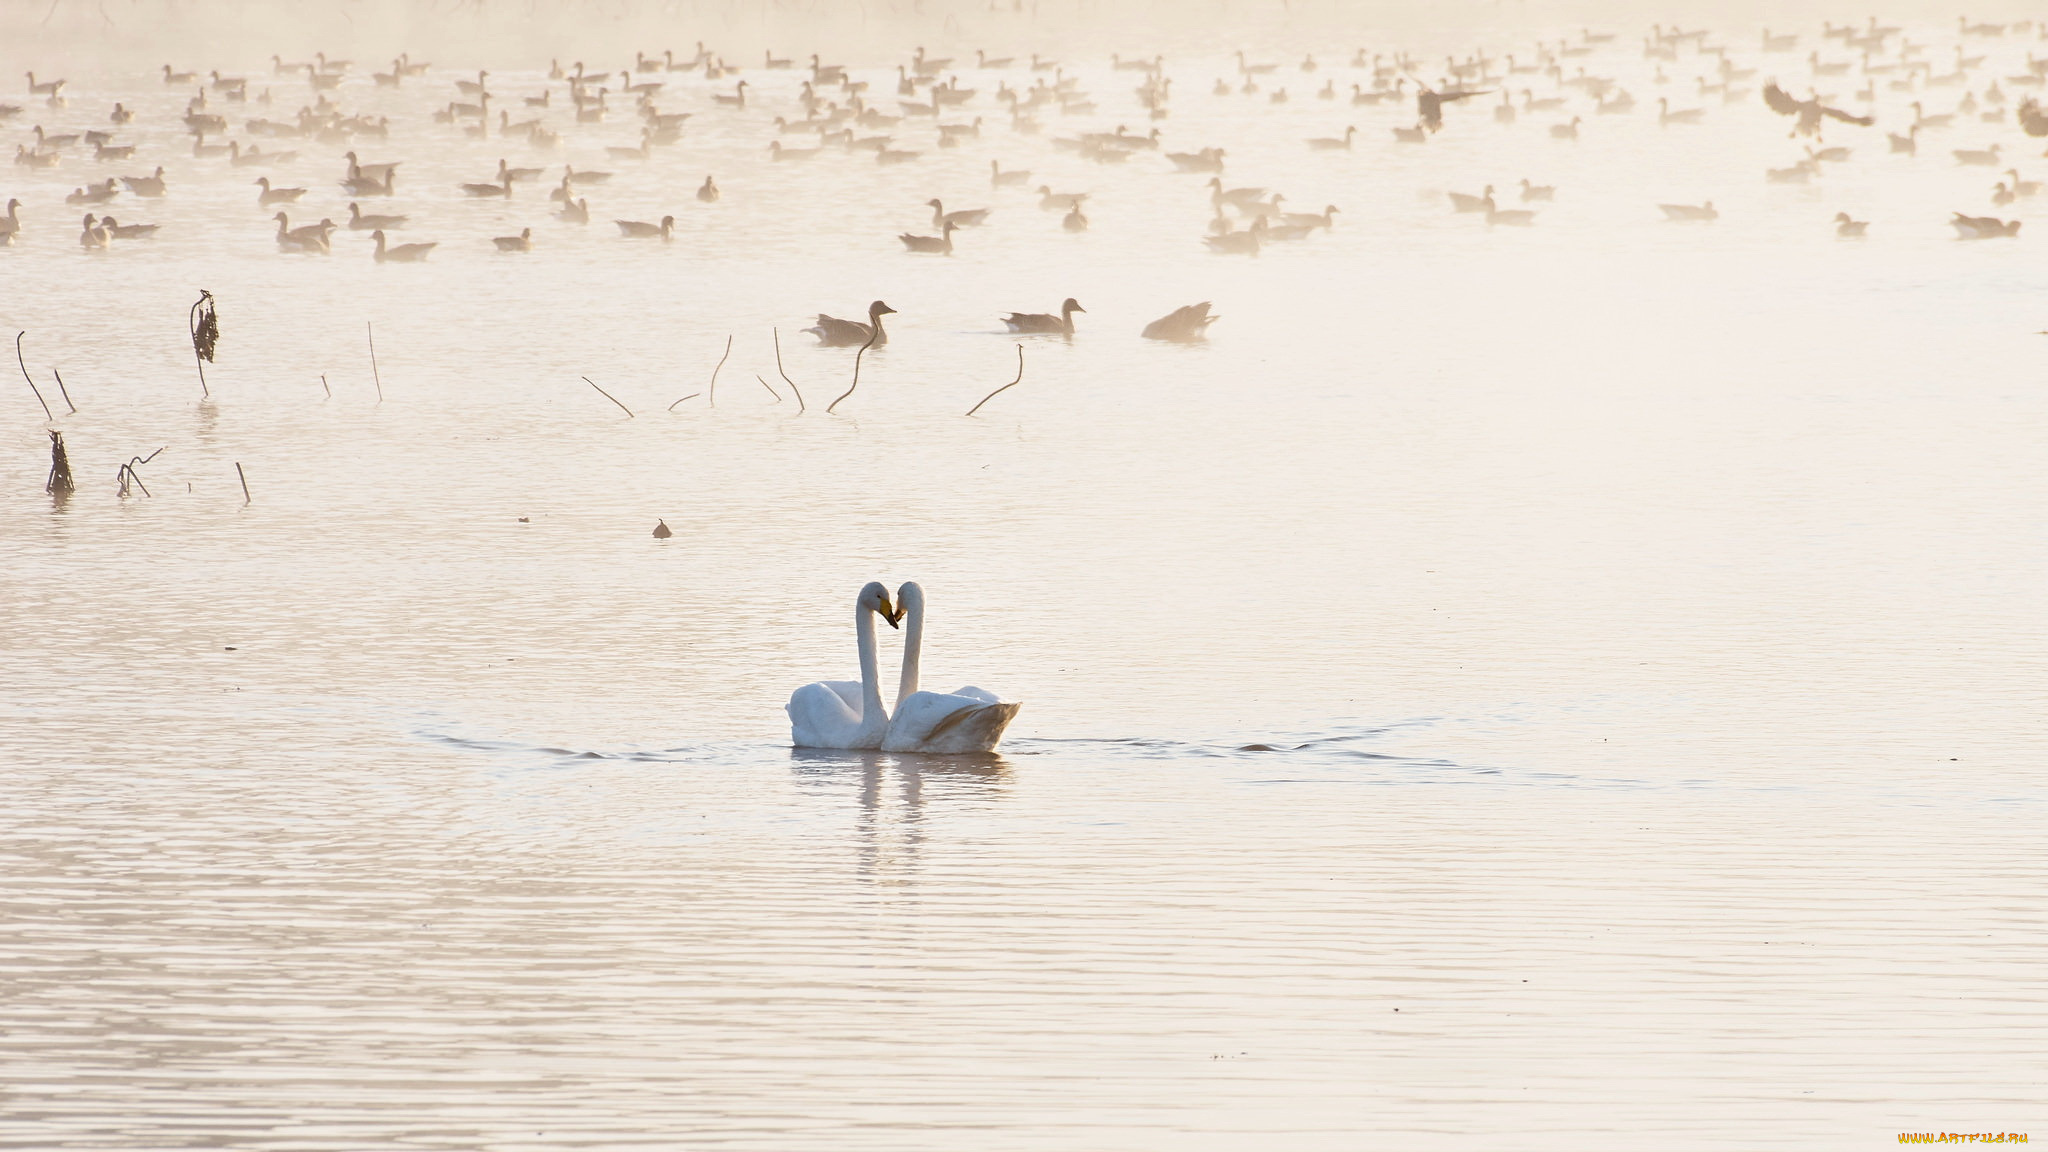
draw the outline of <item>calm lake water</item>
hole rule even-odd
[[[1903,1132],[2048,1129],[2041,1036],[2044,624],[2048,513],[2041,239],[1954,241],[1950,211],[2044,222],[2037,201],[1990,207],[1991,169],[1958,168],[1948,152],[1997,142],[2030,180],[2048,171],[2011,117],[1922,133],[1918,157],[1887,154],[1884,134],[2024,67],[2027,38],[1969,42],[1993,57],[1970,86],[1878,93],[1878,128],[1829,128],[1854,154],[1802,187],[1763,180],[1804,155],[1759,100],[1697,96],[1716,60],[1684,51],[1661,89],[1631,32],[1566,66],[1621,78],[1637,111],[1598,117],[1587,99],[1499,124],[1482,96],[1424,146],[1395,143],[1413,103],[1351,107],[1350,44],[1260,44],[1284,68],[1256,94],[1212,95],[1227,53],[1170,55],[1165,150],[1228,149],[1227,183],[1284,191],[1289,211],[1339,205],[1336,227],[1249,259],[1206,252],[1207,190],[1151,152],[1102,166],[1052,143],[1081,131],[1150,130],[1132,72],[1068,62],[1100,108],[1018,135],[991,90],[1032,74],[961,71],[982,135],[940,150],[928,125],[894,130],[918,160],[884,168],[863,152],[772,164],[765,150],[804,73],[751,70],[747,109],[718,107],[702,74],[662,74],[686,139],[645,164],[606,156],[639,136],[628,102],[581,126],[544,70],[445,50],[429,75],[380,91],[360,62],[332,99],[392,122],[363,160],[399,160],[403,240],[440,243],[425,265],[376,265],[363,233],[337,232],[331,258],[281,255],[251,179],[309,187],[292,222],[346,217],[339,143],[258,140],[301,156],[274,170],[192,158],[180,89],[143,70],[73,66],[62,110],[15,93],[5,137],[100,127],[113,100],[135,109],[133,161],[5,170],[26,230],[0,257],[0,318],[60,418],[80,491],[53,504],[42,410],[18,379],[0,401],[0,1148],[1483,1149],[1874,1148]],[[799,683],[852,674],[851,598],[865,580],[919,580],[931,597],[926,686],[977,683],[1025,703],[999,756],[978,760],[792,752],[781,704]],[[161,164],[171,194],[105,208],[160,235],[86,254],[66,191]],[[542,114],[569,138],[551,153],[430,120],[477,66],[516,119]],[[797,331],[883,298],[899,313],[835,416],[854,359]],[[1025,338],[1023,382],[963,418],[1018,368],[1000,313],[1053,310],[1068,295],[1085,305],[1076,339]],[[1523,176],[1559,189],[1527,230],[1450,212],[1445,191],[1515,193]],[[995,212],[946,259],[904,253],[934,197]],[[989,187],[990,159],[1089,198],[1090,231],[1070,236],[1028,190]],[[613,171],[584,227],[554,221],[544,191],[563,163]],[[223,337],[202,401],[183,324],[200,287],[217,296]],[[1205,347],[1141,341],[1143,323],[1199,299],[1222,315]],[[466,202],[500,157],[551,169],[508,201]],[[247,64],[279,103],[226,114],[288,118],[308,91]],[[623,240],[609,221],[669,215],[673,242]],[[1667,225],[1655,205],[1712,200],[1717,223]],[[893,110],[896,55],[855,69]],[[162,448],[139,472],[151,495],[117,496],[116,467]],[[1659,129],[1659,93],[1706,122]],[[1834,212],[1872,221],[1867,241],[1837,241]],[[1954,24],[1916,31],[1945,63]],[[1307,150],[1355,123],[1352,151]],[[531,254],[491,250],[530,226]],[[1545,130],[1579,114],[1576,145]]]

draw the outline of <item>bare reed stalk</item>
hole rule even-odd
[[[776,361],[779,373],[792,390],[798,401],[800,415],[806,410],[805,403],[798,388],[784,370],[779,344],[779,329],[771,329],[774,344]]]
[[[246,475],[240,462],[236,462],[236,466],[238,474],[245,497],[245,507],[252,502],[246,479]]]
[[[708,388],[708,402],[710,406],[715,407],[715,391],[717,377],[724,364],[729,357],[733,340],[733,336],[729,334],[724,353],[713,371]]]
[[[24,379],[32,389],[46,414],[47,420],[54,421],[54,416],[39,390],[27,372],[21,350],[21,341],[25,331],[18,332],[16,341],[17,357]]]
[[[771,385],[762,377],[756,373],[756,378],[770,394],[774,397],[776,402],[780,403],[782,399],[779,394],[775,392]]]
[[[331,400],[331,387],[329,387],[327,379],[323,373],[320,378],[323,385],[323,390],[325,393],[325,398]]]
[[[366,330],[368,334],[369,351],[373,369],[373,381],[375,382],[380,404],[385,400],[381,387],[381,378],[378,368],[374,345],[374,331],[372,322],[366,321]]]
[[[836,405],[852,395],[857,388],[861,361],[864,354],[874,343],[881,331],[879,320],[875,320],[870,337],[861,347],[857,353],[851,382],[847,391],[834,400],[827,408],[828,415],[833,413]]]
[[[117,480],[120,484],[118,495],[123,498],[128,497],[130,485],[140,489],[145,497],[152,496],[136,470],[138,466],[148,463],[166,449],[161,447],[147,457],[135,456],[117,470]]]
[[[635,414],[621,402],[597,385],[587,377],[580,377],[601,394],[625,411],[629,418],[633,418]]]
[[[1018,359],[1019,363],[1016,378],[992,392],[985,397],[964,415],[971,417],[983,406],[1002,392],[1014,386],[1022,380],[1024,369],[1024,346],[1020,343],[1017,347]]]
[[[46,483],[46,492],[61,498],[69,496],[74,490],[74,484],[62,435],[60,431],[50,430],[51,440],[52,468]]]
[[[75,414],[77,410],[74,403],[70,399],[66,388],[62,380],[60,371],[53,369],[53,374],[61,394],[69,409],[69,414]]]
[[[202,386],[203,398],[210,398],[210,392],[204,374],[204,362],[213,360],[219,333],[217,314],[210,292],[201,289],[200,297],[188,311],[188,328],[193,344],[196,365]]]

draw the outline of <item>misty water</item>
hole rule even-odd
[[[982,40],[929,38],[978,98],[938,118],[982,133],[943,150],[927,123],[892,130],[917,160],[883,167],[866,151],[770,162],[775,116],[797,119],[803,69],[659,74],[663,110],[693,112],[682,141],[642,163],[606,155],[639,139],[629,99],[581,125],[542,53],[502,60],[442,44],[427,75],[378,89],[367,48],[330,99],[391,122],[389,139],[252,141],[300,156],[274,169],[193,157],[184,88],[71,43],[65,108],[10,90],[7,142],[98,127],[122,100],[134,159],[0,172],[25,226],[0,257],[0,318],[58,419],[15,376],[0,412],[0,1148],[1863,1148],[1910,1131],[2023,1131],[2040,1119],[2044,492],[2040,237],[1959,242],[1948,214],[1988,214],[1989,174],[1948,156],[1996,142],[2030,180],[2048,169],[2011,115],[1922,133],[1917,157],[1886,151],[1917,99],[1948,110],[1966,88],[1878,92],[1876,127],[1825,130],[1854,154],[1797,187],[1764,180],[1804,154],[1761,100],[1697,96],[1715,61],[1686,47],[1657,85],[1634,24],[1577,66],[1620,79],[1638,108],[1600,117],[1585,97],[1502,124],[1480,96],[1423,145],[1397,143],[1414,100],[1352,106],[1354,42],[1273,39],[1245,46],[1281,68],[1247,95],[1224,38],[1167,52],[1171,115],[1154,122],[1104,51],[1062,61],[1099,107],[1018,134],[992,93],[1045,75],[967,68]],[[872,578],[927,589],[926,686],[980,685],[1024,704],[997,756],[962,758],[793,751],[782,704],[799,683],[853,675],[852,598]],[[1053,141],[1123,124],[1174,151],[1226,148],[1225,184],[1283,191],[1290,212],[1339,206],[1335,226],[1248,258],[1207,252],[1208,189],[1149,149],[1100,165]],[[251,180],[308,187],[292,223],[346,218],[344,149],[401,164],[397,196],[360,201],[438,246],[424,265],[376,264],[365,233],[336,232],[331,257],[282,254]],[[170,193],[97,208],[160,233],[88,253],[67,191],[163,164]],[[481,66],[500,102],[566,133],[552,152],[430,119]],[[855,355],[800,334],[820,312],[855,318],[876,298],[898,310],[847,399]],[[994,211],[946,257],[906,253],[932,199]],[[213,110],[287,120],[311,92],[262,63],[270,47],[227,61],[277,100]],[[584,226],[557,222],[545,193],[564,163],[611,171]],[[185,325],[200,288],[217,297],[222,336],[203,400]],[[1221,317],[1200,346],[1140,340],[1145,322],[1205,299]],[[911,40],[846,61],[889,110]],[[1080,301],[1075,338],[1006,336],[999,315],[1054,310]],[[1989,79],[2024,71],[2032,35],[1967,41]],[[463,196],[503,158],[550,171],[502,201]],[[1447,201],[1488,185],[1535,224],[1491,227]],[[1085,233],[1038,207],[1038,184],[1089,195]],[[79,491],[51,499],[46,426],[63,430]],[[1854,59],[1814,26],[1778,68],[1805,88],[1804,52]],[[623,239],[611,222],[675,215],[673,241]],[[1909,32],[1945,64],[1957,35],[1947,17]],[[1712,200],[1718,221],[1671,225],[1656,205]],[[1028,188],[990,188],[989,161],[1034,172]],[[1758,66],[1755,31],[1728,29],[1731,59]],[[605,66],[687,40],[616,43]],[[1705,122],[1660,128],[1658,94]],[[1836,239],[1835,212],[1872,222],[1862,242]],[[1554,203],[1519,203],[1521,179],[1558,188]],[[2046,198],[1997,210],[2038,228]],[[1355,123],[1352,150],[1308,150]],[[531,253],[492,250],[530,226]],[[748,79],[746,109],[712,101]]]

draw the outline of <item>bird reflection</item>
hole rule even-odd
[[[836,787],[857,781],[858,812],[855,825],[856,872],[877,883],[908,884],[921,867],[928,821],[973,802],[999,798],[1007,788],[1010,763],[999,754],[929,755],[792,748],[792,764],[799,783]]]

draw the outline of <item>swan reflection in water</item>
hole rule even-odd
[[[902,882],[921,867],[928,829],[935,819],[942,830],[949,815],[970,818],[985,812],[991,802],[1005,798],[1010,781],[1011,763],[996,753],[938,755],[792,748],[792,768],[799,790],[814,794],[854,787],[857,806],[854,829],[857,874],[877,881]]]

